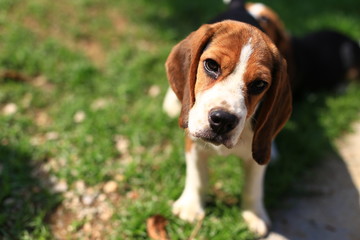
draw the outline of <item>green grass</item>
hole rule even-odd
[[[161,0],[156,2],[143,0],[129,1],[97,1],[79,0],[49,1],[41,0],[27,1],[1,0],[0,8],[0,111],[11,102],[17,105],[17,112],[11,115],[0,114],[0,239],[53,239],[48,218],[63,199],[62,195],[53,192],[47,183],[52,176],[65,180],[70,189],[77,180],[84,180],[88,186],[95,186],[116,178],[119,174],[124,177],[118,181],[120,201],[111,220],[117,225],[109,239],[147,239],[146,219],[155,214],[163,214],[169,221],[167,230],[172,239],[187,239],[195,227],[178,219],[171,214],[171,202],[179,196],[183,187],[185,167],[183,152],[183,133],[177,126],[177,120],[169,119],[161,110],[162,100],[168,85],[163,65],[171,47],[190,32],[224,8],[220,0],[190,2]],[[276,206],[276,200],[282,197],[304,170],[318,163],[318,159],[328,151],[335,151],[332,145],[333,140],[349,129],[350,123],[359,117],[360,87],[355,84],[343,95],[326,94],[315,95],[296,106],[292,119],[277,139],[281,155],[281,163],[270,167],[266,185],[268,206]],[[206,218],[196,239],[252,239],[240,216],[240,201],[242,178],[241,163],[235,158],[225,159],[217,158],[210,163],[213,167],[211,181],[213,186],[210,191]],[[360,26],[359,3],[350,0],[307,3],[281,0],[265,2],[279,12],[289,30],[299,35],[313,29],[331,26],[360,40]],[[125,152],[119,152],[116,148],[116,136],[122,136],[130,142]],[[45,165],[53,158],[59,165],[42,174],[38,172],[39,166]],[[153,96],[148,92],[154,86],[160,89],[160,94]],[[3,74],[10,70],[22,76],[16,78]],[[81,121],[75,121],[74,116],[80,112],[86,117]],[[129,193],[138,193],[136,199],[129,197]],[[105,102],[101,107],[96,107],[97,102]],[[48,121],[42,122],[40,116],[45,116]],[[55,133],[55,137],[49,139],[49,133]],[[80,225],[75,219],[72,225]]]

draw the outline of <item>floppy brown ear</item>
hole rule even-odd
[[[195,101],[195,96],[194,92],[197,70],[200,57],[204,49],[210,40],[214,33],[214,28],[210,25],[204,25],[197,30],[193,32],[186,38],[175,46],[168,57],[165,65],[168,79],[171,87],[179,99],[182,103],[182,107],[179,119],[179,125],[183,128],[187,128],[188,124],[188,114]]]
[[[271,85],[258,111],[254,131],[254,135],[252,145],[253,157],[256,162],[260,164],[265,164],[269,162],[270,158],[272,141],[282,128],[290,117],[292,109],[292,100],[290,84],[288,78],[286,61],[282,58],[278,67]]]

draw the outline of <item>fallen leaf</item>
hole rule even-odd
[[[139,192],[138,192],[135,190],[128,192],[126,195],[127,198],[130,199],[135,200],[139,198]]]
[[[29,80],[29,77],[15,70],[6,70],[1,72],[0,73],[0,78],[11,80],[23,82],[25,82]]]
[[[147,219],[147,229],[148,235],[151,239],[158,240],[165,240],[169,239],[165,228],[168,223],[167,219],[164,217],[160,215],[155,215]]]

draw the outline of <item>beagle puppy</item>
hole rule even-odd
[[[360,75],[360,44],[343,34],[333,30],[320,30],[312,32],[300,37],[294,36],[287,34],[283,23],[275,12],[267,6],[261,3],[247,3],[246,8],[251,15],[256,19],[262,28],[273,41],[287,61],[291,84],[294,97],[299,97],[306,92],[324,90],[332,90],[346,83],[346,79],[357,79]]]
[[[166,62],[166,70],[168,79],[174,95],[181,102],[180,109],[179,124],[185,131],[186,135],[185,139],[186,174],[185,187],[180,197],[173,205],[173,213],[179,216],[183,220],[192,221],[203,218],[205,214],[204,207],[204,202],[207,185],[207,158],[214,154],[225,156],[233,154],[239,157],[244,161],[245,173],[245,183],[242,195],[242,215],[250,230],[260,236],[267,234],[270,221],[263,203],[263,181],[266,165],[269,161],[272,141],[290,117],[292,106],[291,90],[287,74],[287,66],[278,49],[268,36],[256,27],[246,23],[230,20],[220,22],[204,25],[189,35],[172,49]]]

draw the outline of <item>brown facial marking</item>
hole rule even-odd
[[[248,111],[247,117],[253,116],[256,107],[265,94],[267,89],[259,94],[249,94],[247,88],[251,82],[260,79],[268,83],[268,87],[270,86],[272,81],[271,76],[271,69],[273,68],[273,64],[274,60],[270,50],[268,46],[264,46],[264,43],[256,43],[254,47],[256,49],[262,49],[262,51],[254,51],[249,60],[247,69],[244,75],[245,89],[245,99]]]
[[[218,82],[223,80],[232,73],[236,66],[237,65],[241,50],[244,44],[246,44],[249,40],[251,33],[249,28],[236,29],[239,31],[229,31],[231,24],[223,31],[216,33],[202,55],[199,62],[197,74],[197,81],[195,87],[195,94],[208,89]],[[204,70],[203,63],[207,59],[211,59],[215,61],[219,64],[221,68],[221,72],[220,76],[216,79],[211,78]]]
[[[220,104],[222,107],[226,108],[230,108],[230,106],[224,99]]]

